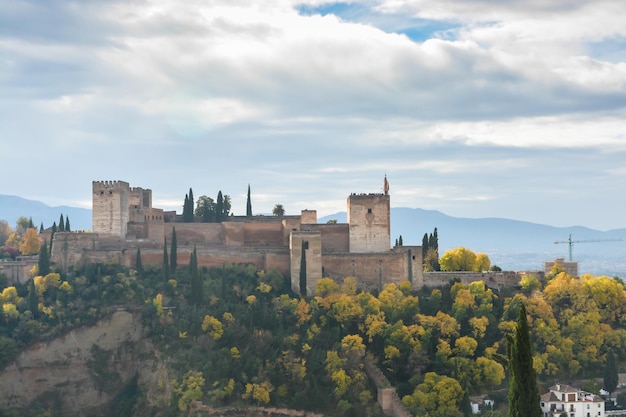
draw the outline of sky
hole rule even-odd
[[[302,209],[317,209],[319,217],[345,210],[349,193],[382,192],[384,175],[390,180],[391,206],[437,210],[451,216],[476,218],[499,217],[564,227],[579,225],[601,230],[626,228],[626,24],[626,2],[619,0],[501,0],[358,0],[347,2],[272,0],[123,0],[0,0],[0,194],[15,195],[55,205],[90,207],[92,180],[122,180],[153,191],[153,206],[181,212],[185,195],[191,187],[196,198],[205,195],[215,198],[219,190],[231,197],[233,214],[245,214],[247,188],[250,184],[254,213],[270,213],[275,204],[283,204],[287,214],[299,214]]]

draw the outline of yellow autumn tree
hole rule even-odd
[[[41,247],[41,240],[38,233],[36,229],[32,228],[28,228],[24,234],[22,238],[22,242],[19,246],[19,250],[22,255],[28,255],[39,254]]]

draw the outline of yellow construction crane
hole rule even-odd
[[[572,237],[570,233],[568,240],[564,241],[557,241],[553,242],[556,244],[560,244],[567,243],[569,246],[569,259],[570,263],[573,259],[572,258],[572,248],[574,243],[578,243],[599,242],[620,241],[622,241],[622,239],[603,239],[581,240],[572,240]]]

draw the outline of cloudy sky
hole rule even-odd
[[[123,180],[153,190],[154,206],[181,211],[185,194],[191,186],[195,194],[215,197],[219,189],[232,197],[234,214],[244,214],[247,185],[252,188],[253,211],[269,213],[278,202],[292,215],[303,209],[317,209],[320,216],[345,210],[346,196],[353,192],[381,192],[385,173],[391,183],[392,206],[434,209],[456,217],[501,217],[559,226],[581,225],[602,230],[626,227],[626,2],[619,0],[368,0],[345,2],[278,0],[154,0],[130,1],[0,0],[0,194],[18,195],[56,205],[91,206],[91,180]]]

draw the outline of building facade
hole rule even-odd
[[[605,417],[605,406],[604,401],[600,396],[563,384],[557,384],[549,388],[549,392],[541,396],[541,407],[544,417],[561,417],[564,413],[568,417]]]

